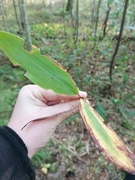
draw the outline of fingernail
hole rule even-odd
[[[80,97],[86,98],[87,97],[87,93],[83,91],[80,91],[79,93]]]

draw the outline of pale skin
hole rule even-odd
[[[79,91],[79,96],[75,96],[59,95],[55,93],[51,90],[45,90],[36,85],[27,85],[22,88],[18,96],[15,107],[10,120],[8,126],[16,132],[21,138],[25,144],[28,150],[28,158],[32,158],[33,155],[47,144],[58,125],[65,119],[78,111],[80,104],[80,97],[84,98],[88,97],[86,92]],[[38,120],[34,122],[29,123],[31,121],[36,119],[41,119],[43,120]],[[24,128],[23,128],[28,122],[29,124]]]

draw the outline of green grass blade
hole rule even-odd
[[[83,100],[81,100],[81,104],[80,113],[86,126],[90,133],[94,141],[99,147],[108,157],[109,159],[120,167],[129,172],[135,174],[135,156],[130,150],[112,129],[108,125],[104,124],[103,120],[99,114],[86,102]]]
[[[5,32],[0,32],[0,47],[6,55],[11,61],[15,66],[20,66],[24,68],[27,71],[25,75],[28,78],[34,83],[45,89],[51,89],[57,93],[60,94],[74,95],[78,95],[79,94],[78,89],[75,84],[70,75],[55,61],[50,58],[51,57],[41,55],[39,49],[38,49],[34,46],[32,46],[32,50],[33,51],[29,52],[23,48],[24,42],[21,38],[9,33]]]

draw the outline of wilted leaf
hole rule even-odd
[[[72,79],[70,75],[55,61],[50,58],[51,57],[41,55],[39,49],[38,49],[34,46],[32,46],[32,51],[30,52],[26,51],[23,47],[24,42],[21,38],[9,33],[5,32],[0,32],[0,47],[7,56],[12,62],[14,65],[23,67],[27,72],[26,75],[32,82],[46,89],[51,89],[57,93],[60,94],[74,95],[79,94],[78,89]]]
[[[108,157],[111,161],[115,163],[126,171],[135,174],[135,157],[133,153],[130,150],[118,136],[108,125],[104,124],[103,120],[100,116],[88,103],[83,100],[81,100],[81,104],[80,113],[86,126],[90,133],[94,141],[99,147]]]

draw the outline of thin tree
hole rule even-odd
[[[94,34],[95,38],[94,49],[96,45],[96,44],[97,30],[99,18],[100,8],[101,4],[101,0],[99,0],[97,6],[96,20],[95,24],[96,22],[95,27],[95,29]]]
[[[66,40],[67,38],[67,33],[66,26],[67,22],[66,21],[65,14],[64,12],[62,18],[63,16],[64,27],[63,25],[64,29],[64,33]],[[65,12],[65,2],[63,2],[63,9]]]
[[[21,28],[18,16],[16,5],[15,0],[13,0],[13,4],[15,15],[17,26],[18,24],[19,31],[20,33]]]
[[[106,33],[107,24],[109,17],[109,16],[111,9],[111,4],[109,0],[108,0],[107,7],[106,16],[104,21],[103,30],[103,39],[105,37]]]
[[[66,8],[66,11],[70,11],[68,12],[72,11],[73,7],[74,0],[68,0]]]
[[[72,27],[74,30],[74,25],[75,27],[74,23],[74,19],[73,10],[74,0],[68,0],[66,8],[66,11],[70,12],[71,18]]]
[[[111,60],[109,72],[110,83],[112,83],[112,75],[114,63],[115,58],[119,49],[120,44],[122,36],[124,26],[126,15],[127,10],[128,6],[129,0],[125,0],[125,3],[123,12],[122,19],[121,23],[120,30],[117,42],[116,47]],[[110,87],[111,89],[111,86]]]
[[[5,25],[6,29],[6,31],[9,31],[9,28],[7,22],[6,15],[3,3],[3,0],[1,0],[0,3],[0,7],[3,21]]]
[[[78,36],[79,22],[79,0],[76,0],[76,14],[75,27],[75,38],[73,39],[75,39],[74,43],[76,44],[78,40]]]
[[[21,0],[21,6],[23,15],[24,23],[26,34],[26,49],[29,51],[31,51],[32,47],[31,34],[30,32],[28,20],[26,10],[25,1],[23,0]]]
[[[91,29],[93,29],[93,25],[95,21],[95,0],[93,0],[92,5],[91,18]],[[91,4],[90,5],[91,7]]]
[[[20,15],[21,27],[24,31],[25,28],[24,23],[23,12],[21,4],[21,0],[18,0],[19,7]]]

